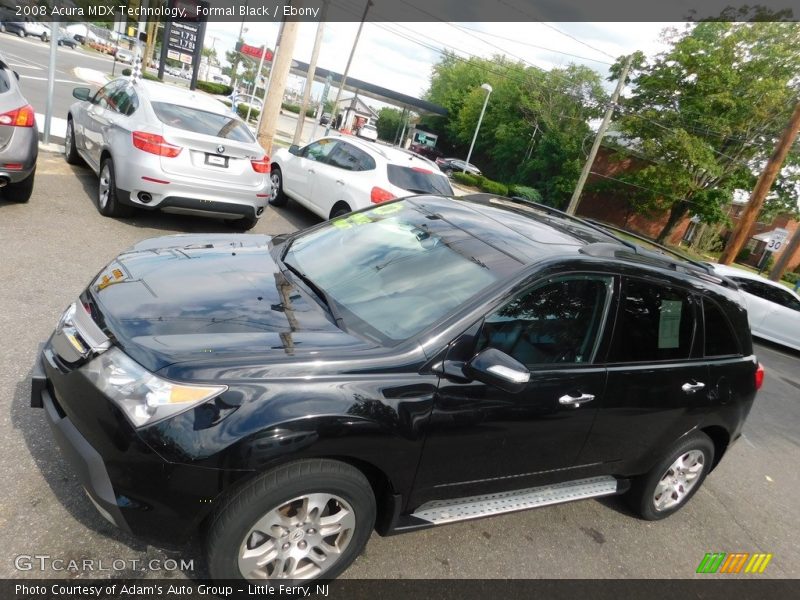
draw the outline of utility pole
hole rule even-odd
[[[329,1],[325,0],[319,22],[318,23],[311,59],[309,64],[303,98],[298,116],[297,123],[293,139],[292,144],[299,145],[301,141],[306,113],[314,81],[317,62],[320,51],[324,30],[324,25],[328,7]]]
[[[784,161],[800,131],[800,101],[795,107],[789,122],[782,134],[772,154],[760,176],[737,226],[733,233],[720,258],[718,263],[727,265],[731,264],[748,239],[751,229],[776,178]],[[788,247],[773,270],[772,275],[776,272],[784,257],[788,257]],[[781,268],[785,269],[785,263]]]
[[[325,134],[327,136],[336,117],[338,112],[338,104],[341,97],[341,94],[345,85],[351,64],[369,8],[373,5],[373,0],[367,0],[367,1],[351,50],[334,103],[330,120],[326,127]]]
[[[780,256],[777,260],[769,276],[772,281],[779,281],[788,267],[789,262],[800,246],[800,226],[798,226],[788,244],[784,249]]]
[[[258,141],[268,155],[272,155],[273,139],[277,130],[277,124],[287,79],[290,69],[299,26],[299,21],[284,21],[282,32],[277,45],[269,80],[269,84],[258,129]]]
[[[633,56],[632,54],[627,57],[616,87],[597,133],[591,150],[579,178],[566,211],[567,214],[574,215],[578,207],[582,191],[590,172],[603,138],[612,118],[618,99],[625,84],[626,78],[632,63]]]

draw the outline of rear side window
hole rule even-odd
[[[0,94],[8,92],[11,88],[10,75],[8,71],[4,69],[0,69]]]
[[[428,193],[440,195],[453,195],[452,190],[445,176],[426,169],[415,167],[407,167],[390,164],[387,167],[389,183],[413,193]]]
[[[688,359],[691,353],[695,329],[695,302],[692,296],[681,290],[675,288],[637,279],[624,279],[621,297],[612,345],[608,362],[651,362]]]
[[[255,139],[245,124],[233,116],[205,111],[190,107],[160,102],[153,102],[152,106],[157,117],[161,122],[169,126],[195,133],[243,142],[254,142]]]
[[[327,163],[335,167],[353,171],[365,171],[375,169],[376,165],[374,159],[365,152],[349,144],[340,142],[327,158]]]
[[[769,301],[794,310],[800,311],[800,302],[791,293],[776,286],[744,278],[733,278],[736,282],[744,291]]]
[[[705,343],[704,354],[708,357],[736,355],[741,353],[737,338],[728,320],[721,309],[714,302],[707,299],[703,299],[703,312],[705,336]]]

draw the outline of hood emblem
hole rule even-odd
[[[216,149],[218,154],[222,154],[225,152],[225,148],[223,145],[219,145]]]

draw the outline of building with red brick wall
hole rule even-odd
[[[593,164],[587,184],[576,213],[579,216],[607,223],[653,239],[658,236],[668,219],[668,211],[653,210],[646,213],[638,213],[624,192],[629,184],[614,180],[626,172],[644,167],[649,161],[632,154],[620,157],[619,150],[606,147],[601,147]],[[743,263],[756,265],[763,254],[766,243],[751,237],[780,228],[788,230],[791,236],[798,226],[798,222],[789,215],[782,213],[769,222],[756,222],[750,232],[748,246],[751,256]],[[675,228],[667,241],[669,245],[678,246],[684,238],[690,236],[695,225],[691,219],[691,215],[687,215]],[[726,241],[738,223],[745,204],[732,204],[729,210],[729,217],[733,226],[722,231],[722,238]],[[789,270],[800,268],[800,247],[789,263]],[[606,181],[614,185],[599,185]],[[775,257],[781,256],[780,250]]]

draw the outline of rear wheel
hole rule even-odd
[[[19,37],[24,38],[26,34],[25,34],[24,30],[20,30],[22,29],[18,30],[17,29],[17,34]]]
[[[20,182],[7,184],[4,189],[4,195],[7,200],[19,203],[27,203],[31,197],[33,189],[35,176],[35,168],[28,177]]]
[[[366,477],[354,467],[338,461],[321,459],[300,461],[283,466],[258,476],[221,506],[212,520],[206,542],[209,569],[213,579],[246,579],[254,581],[272,579],[295,581],[334,578],[347,568],[362,551],[374,526],[376,511],[375,499]]]
[[[43,33],[40,37],[43,42],[47,42],[48,40],[48,39],[47,35]]]
[[[329,218],[331,219],[342,216],[353,211],[348,204],[342,201],[336,203],[332,209]]]
[[[288,201],[288,198],[285,194],[282,187],[282,172],[277,166],[272,168],[270,176],[272,187],[269,203],[273,206],[281,207],[286,205]]]
[[[76,149],[75,141],[74,126],[73,121],[70,117],[67,122],[67,127],[65,137],[65,156],[67,163],[75,165],[80,163],[81,159]]]
[[[105,216],[115,218],[130,216],[133,212],[133,208],[122,204],[118,200],[113,161],[110,157],[102,161],[98,187],[98,211]]]
[[[701,486],[713,463],[714,455],[714,445],[708,436],[701,432],[697,432],[674,446],[656,466],[648,473],[636,480],[628,496],[631,505],[645,520],[660,520],[676,512],[685,505]]]

